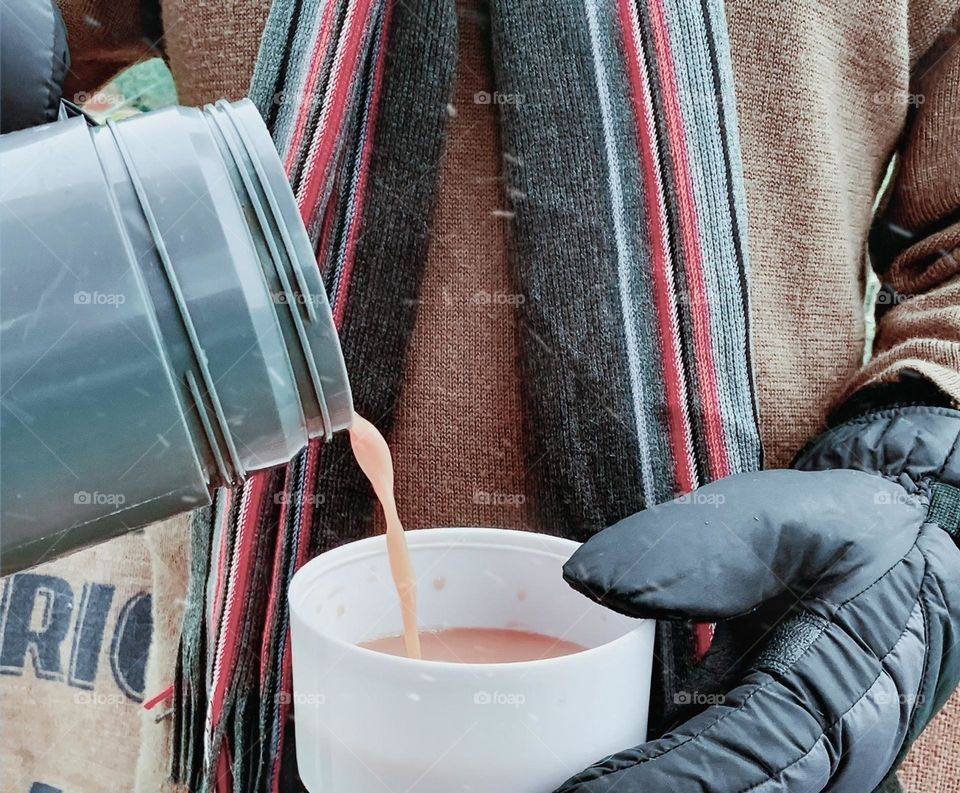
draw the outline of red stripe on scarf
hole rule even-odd
[[[332,21],[333,13],[336,3],[328,2],[321,17],[320,30],[305,81],[303,94],[300,98],[301,104],[292,136],[285,163],[285,170],[289,177],[295,165],[299,152],[308,119],[314,103],[312,98],[327,48],[332,28]]]
[[[282,493],[283,497],[278,522],[278,528],[276,538],[269,596],[267,603],[267,609],[264,620],[265,630],[262,638],[260,658],[260,682],[262,687],[269,668],[269,659],[272,635],[269,629],[275,619],[280,587],[285,583],[282,554],[284,535],[289,509],[289,502],[294,485],[291,475],[292,466],[288,465],[285,471]]]
[[[312,149],[307,165],[305,181],[298,193],[302,216],[307,224],[315,209],[321,190],[327,179],[341,128],[349,110],[347,97],[359,65],[362,39],[369,22],[369,16],[372,0],[362,0],[352,18],[352,25],[348,30],[346,40],[341,51],[337,54],[334,66],[333,87],[325,101],[329,100],[330,117],[323,120],[317,139],[317,146]]]
[[[144,710],[152,710],[157,705],[170,699],[174,695],[175,687],[174,685],[170,685],[158,694],[144,702],[142,706]]]
[[[280,693],[280,704],[278,732],[278,749],[272,770],[272,791],[278,793],[286,723],[289,715],[292,698],[292,671],[290,634],[288,629],[284,641],[281,677],[278,689]],[[296,571],[307,561],[311,543],[313,523],[313,504],[302,503],[301,528],[295,566]],[[322,441],[318,439],[310,442],[307,448],[307,454],[305,478],[308,487],[314,487],[316,472]]]
[[[335,57],[343,63],[355,65],[352,72],[344,77],[344,69],[335,70],[331,102],[334,112],[332,120],[325,120],[318,136],[318,144],[308,163],[305,187],[297,196],[302,219],[308,223],[316,210],[316,204],[347,110],[345,98],[357,68],[357,55],[371,5],[367,2],[355,13],[343,52]],[[279,685],[280,699],[278,749],[272,770],[272,790],[278,791],[286,723],[288,719],[292,697],[292,673],[289,631],[285,637]],[[371,123],[361,159],[356,217],[361,217],[366,184],[366,178],[375,130],[376,108],[379,97],[385,60],[385,46],[379,54],[372,99]],[[352,222],[347,242],[347,256],[333,308],[334,320],[338,332],[342,326],[352,272],[358,223]],[[313,514],[312,505],[304,504],[295,570],[306,562],[311,539]],[[285,162],[288,175],[293,170],[310,107],[304,106]],[[320,70],[329,35],[324,18],[325,27],[314,53],[310,71],[310,85],[312,90]],[[307,450],[305,481],[313,487],[320,450],[320,441],[311,441]],[[386,42],[393,2],[387,2],[382,36]],[[328,241],[328,225],[325,221],[320,243],[323,262]],[[326,217],[332,220],[332,206],[327,206]],[[260,658],[267,657],[265,647]],[[275,570],[275,586],[279,576]],[[271,591],[271,601],[276,599]]]
[[[354,216],[351,220],[347,243],[347,253],[338,293],[333,311],[334,322],[339,331],[342,324],[348,299],[350,279],[352,274],[357,233],[362,219],[369,162],[375,136],[378,107],[386,59],[386,52],[393,6],[392,0],[387,0],[381,35],[384,44],[378,54],[375,77],[370,103],[370,119],[364,146],[361,157],[359,182],[357,188],[357,199]]]
[[[210,626],[215,632],[220,625],[220,620],[223,610],[226,595],[225,572],[228,568],[227,561],[229,557],[229,533],[228,529],[234,496],[234,491],[230,489],[225,491],[223,508],[220,512],[221,518],[220,535],[220,545],[217,560],[217,577],[214,588],[214,595],[215,599],[210,613]],[[212,633],[213,645],[215,648],[219,640],[219,633]]]
[[[326,204],[320,226],[317,249],[317,261],[322,271],[323,263],[327,262],[333,239],[333,231],[336,224],[338,204],[338,198],[335,190]],[[330,298],[335,309],[337,295],[333,294]]]
[[[377,110],[386,58],[386,45],[379,52],[371,103],[370,123],[361,159],[356,208],[354,218],[362,218],[368,169],[375,134]],[[286,726],[292,700],[292,672],[289,630],[284,641],[280,686],[281,698],[280,702],[278,751],[272,771],[274,792],[279,790],[280,767]],[[333,315],[335,326],[339,332],[342,328],[353,267],[359,221],[354,220],[351,224],[347,242],[347,256],[337,293],[334,297]],[[306,562],[312,534],[313,511],[305,504],[301,522],[301,532],[295,567],[296,571]],[[321,447],[320,441],[313,441],[308,445],[306,482],[313,484]],[[310,204],[315,194],[308,191],[300,198],[301,217],[309,218],[315,209]],[[393,6],[392,0],[387,0],[382,34],[383,42],[387,42]],[[321,236],[321,250],[325,252],[329,234],[323,232]],[[330,215],[331,206],[326,213]]]
[[[210,696],[211,736],[215,733],[222,716],[227,693],[230,687],[235,669],[243,620],[243,606],[247,601],[253,561],[257,547],[259,522],[263,511],[263,503],[270,477],[270,471],[261,471],[253,474],[243,485],[241,513],[227,586],[227,593],[221,631],[214,660],[214,672]]]
[[[677,82],[673,64],[670,36],[662,0],[650,0],[649,7],[652,32],[663,89],[666,125],[676,173],[676,186],[681,218],[680,227],[683,240],[685,268],[689,275],[690,302],[692,310],[696,367],[701,383],[700,397],[703,407],[711,478],[716,479],[729,475],[730,469],[719,402],[719,397],[712,345],[709,303],[700,246],[697,209],[689,161],[684,121],[679,103]]]
[[[666,219],[662,196],[663,189],[656,163],[658,154],[649,127],[653,113],[642,68],[640,48],[633,35],[636,29],[630,10],[631,0],[619,0],[619,10],[627,58],[627,67],[637,122],[638,144],[644,176],[644,193],[650,238],[654,294],[660,338],[664,348],[663,362],[665,391],[668,408],[667,418],[679,494],[686,494],[696,487],[696,475],[692,452],[691,432],[680,360],[680,341],[677,328],[671,322],[670,291],[672,287],[668,275],[669,259],[663,229]]]
[[[684,250],[694,336],[694,357],[701,386],[700,397],[703,410],[708,453],[708,469],[712,480],[730,475],[730,468],[723,427],[712,345],[710,313],[700,243],[696,202],[689,162],[684,121],[679,103],[677,82],[673,64],[670,37],[662,0],[652,0],[649,4],[651,26],[663,90],[665,112],[664,116],[675,169],[677,196],[680,212],[680,228]],[[693,626],[695,662],[701,661],[712,645],[714,626],[708,622]]]
[[[215,785],[217,793],[230,793],[233,788],[232,765],[232,753],[230,749],[229,743],[225,742],[223,747],[217,758]]]

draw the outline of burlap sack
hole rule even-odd
[[[958,691],[922,735],[911,751],[899,774],[900,779],[906,793],[958,793],[960,789],[960,713],[960,691]]]
[[[144,682],[152,631],[152,560],[142,533],[134,533],[4,579],[0,623],[0,745],[3,757],[0,790],[21,793],[130,793],[140,748],[139,734],[143,698],[151,695]]]
[[[186,514],[149,526],[144,533],[145,542],[152,559],[152,590],[155,594],[153,614],[153,641],[146,669],[146,690],[154,692],[163,692],[173,683],[188,579],[190,514]],[[140,749],[136,767],[134,784],[129,788],[137,793],[171,793],[179,788],[169,781],[173,716],[168,702],[161,702],[151,711],[141,710]]]

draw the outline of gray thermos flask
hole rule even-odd
[[[239,482],[252,472],[288,462],[309,440],[349,427],[353,415],[351,395],[339,342],[314,254],[278,155],[256,108],[247,100],[198,108],[171,108],[95,127],[80,117],[0,136],[0,508],[0,565],[6,573],[210,502],[212,488]]]

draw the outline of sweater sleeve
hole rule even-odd
[[[908,121],[895,158],[895,170],[875,221],[870,240],[871,260],[882,284],[876,305],[877,328],[871,359],[844,389],[840,402],[848,401],[854,394],[895,383],[917,375],[936,386],[953,404],[960,404],[960,14],[913,67],[908,94],[893,98],[907,106]]]
[[[160,54],[159,16],[146,12],[152,4],[138,0],[57,0],[67,28],[67,38],[71,56],[71,67],[65,79],[63,94],[65,99],[82,103],[85,94],[95,91],[124,69],[140,61]]]

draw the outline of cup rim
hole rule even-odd
[[[288,603],[291,616],[313,635],[319,637],[345,652],[370,659],[381,658],[382,662],[405,665],[412,670],[422,670],[425,663],[435,670],[460,670],[474,672],[481,670],[493,672],[537,666],[575,663],[613,651],[621,644],[633,640],[634,635],[647,628],[651,620],[619,614],[622,618],[634,621],[634,626],[616,638],[571,654],[531,660],[489,663],[466,663],[425,659],[415,659],[378,652],[317,630],[299,612],[305,593],[301,591],[310,586],[324,573],[368,557],[385,553],[385,534],[378,534],[338,546],[311,559],[296,572],[288,588]],[[581,544],[575,541],[542,533],[512,529],[471,527],[431,527],[406,530],[409,548],[455,544],[462,547],[496,547],[523,548],[566,560]],[[547,549],[544,544],[553,546],[554,550]]]

